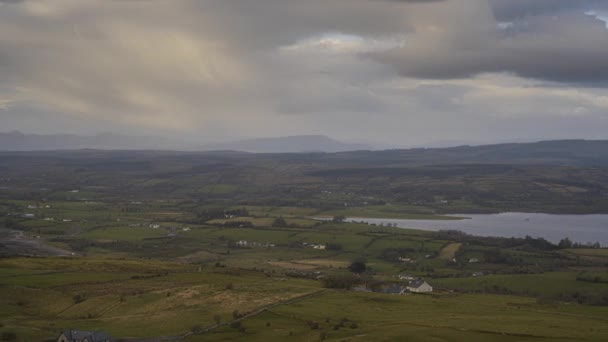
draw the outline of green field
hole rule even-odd
[[[72,259],[46,259],[12,259],[0,262],[2,292],[0,309],[1,331],[15,331],[22,340],[34,341],[52,337],[60,330],[70,328],[106,330],[114,336],[129,337],[150,337],[184,335],[194,330],[215,326],[215,319],[225,323],[234,320],[234,309],[243,314],[251,312],[252,316],[243,319],[238,329],[229,326],[216,328],[206,333],[187,337],[187,341],[245,340],[260,341],[288,339],[306,341],[317,338],[394,341],[406,339],[414,341],[530,341],[538,340],[557,341],[579,340],[602,341],[608,338],[608,308],[568,304],[539,304],[532,298],[512,296],[443,294],[399,296],[322,289],[318,281],[269,277],[259,272],[210,267],[199,268],[144,260]],[[568,280],[567,273],[548,276],[546,282]],[[48,268],[72,270],[68,273],[48,272]],[[14,269],[25,270],[41,274],[21,274]],[[95,273],[96,269],[115,270],[111,273]],[[530,279],[526,286],[538,283],[538,279]],[[522,278],[514,278],[512,283],[522,283]],[[310,322],[319,323],[312,328]]]

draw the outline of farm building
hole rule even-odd
[[[416,279],[417,278],[412,275],[408,274],[402,274],[398,275],[398,277],[400,280],[404,280],[411,281]]]
[[[57,338],[57,342],[108,342],[112,341],[111,336],[104,332],[94,331],[84,331],[70,330],[66,330]]]
[[[405,288],[411,292],[418,293],[428,293],[433,291],[433,288],[426,281],[422,280],[418,280],[410,283],[410,284]]]

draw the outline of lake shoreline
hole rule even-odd
[[[389,225],[400,228],[424,230],[428,231],[451,230],[458,230],[468,234],[480,236],[492,236],[508,238],[514,237],[519,238],[530,236],[537,238],[544,238],[554,243],[558,243],[562,239],[567,237],[573,241],[581,243],[598,242],[603,246],[608,246],[608,214],[556,214],[534,213],[506,212],[497,214],[460,214],[460,220],[436,220],[377,218],[351,217],[345,219],[349,222],[362,222],[379,225]]]

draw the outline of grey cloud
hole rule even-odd
[[[583,11],[593,9],[608,8],[608,4],[603,0],[490,0],[494,14],[499,21],[510,21],[520,19],[529,16],[547,14],[551,14],[571,10]]]
[[[515,74],[523,77],[558,82],[600,84],[608,80],[608,32],[604,22],[582,13],[567,12],[556,17],[547,15],[528,17],[521,27],[516,26],[508,32],[503,32],[492,26],[471,27],[467,24],[443,29],[451,30],[449,34],[437,34],[433,32],[416,32],[405,47],[373,55],[377,60],[390,64],[402,75],[420,78],[445,79],[471,77],[482,73],[503,72]],[[433,18],[441,28],[443,16]]]
[[[566,122],[576,123],[578,131],[608,132],[603,114],[608,110],[608,92],[602,88],[582,88],[579,84],[600,84],[608,79],[607,31],[601,22],[581,13],[588,8],[600,8],[601,2],[588,0],[581,6],[558,0],[552,4],[543,0],[450,0],[436,1],[408,0],[113,0],[27,0],[11,2],[0,10],[0,117],[3,130],[57,131],[66,126],[73,133],[94,133],[97,129],[191,137],[222,140],[263,135],[327,134],[344,139],[382,140],[392,143],[413,143],[441,139],[508,137],[500,131],[501,123],[530,136],[525,122],[538,122],[559,116],[560,125],[551,125],[536,135],[567,135]],[[498,21],[518,21],[508,30],[498,30]],[[399,42],[392,45],[382,45],[394,38]]]

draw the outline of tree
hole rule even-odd
[[[331,274],[326,276],[326,277],[322,279],[323,285],[325,288],[348,289],[352,288],[353,286],[357,284],[358,280],[356,277],[351,274]]]
[[[343,215],[338,215],[333,217],[332,222],[337,223],[341,223],[345,221],[346,219],[347,218]]]
[[[272,224],[272,227],[285,227],[288,225],[285,219],[282,216],[275,219]]]
[[[356,259],[358,260],[353,261],[349,267],[348,269],[352,272],[358,274],[364,273],[365,272],[367,267],[366,266],[365,260],[361,259]]]
[[[572,248],[573,244],[571,240],[567,237],[559,241],[558,246],[558,248],[563,249]]]

